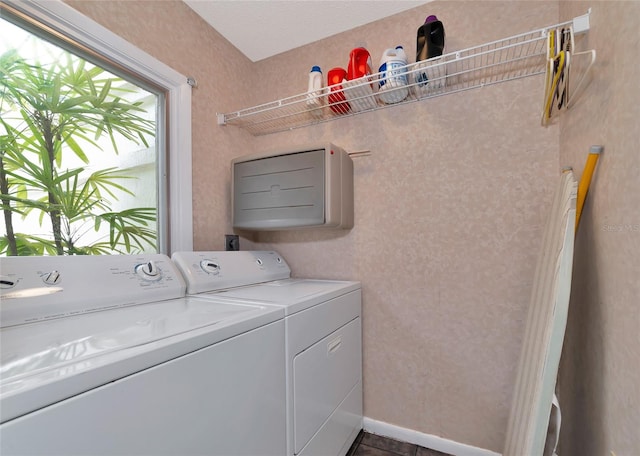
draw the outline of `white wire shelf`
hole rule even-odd
[[[294,129],[408,103],[545,73],[547,66],[547,40],[549,31],[572,25],[575,34],[589,30],[589,12],[570,21],[463,50],[449,53],[435,58],[406,65],[400,69],[406,71],[408,84],[389,88],[384,91],[387,95],[403,100],[392,104],[385,104],[376,90],[379,81],[384,78],[384,73],[377,73],[370,76],[325,87],[318,96],[306,92],[297,95],[226,114],[218,114],[218,124],[223,125],[234,125],[245,129],[256,136]],[[426,75],[427,82],[417,82],[425,80],[418,75]]]

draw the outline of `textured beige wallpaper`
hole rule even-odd
[[[355,227],[349,231],[299,231],[250,235],[241,240],[243,248],[276,248],[287,258],[296,276],[361,280],[363,285],[365,413],[367,417],[499,452],[502,448],[535,261],[552,191],[562,165],[573,165],[579,176],[589,144],[604,143],[606,147],[589,199],[576,246],[576,270],[567,344],[563,357],[561,398],[565,403],[563,455],[638,455],[640,330],[639,299],[640,218],[637,120],[640,116],[637,65],[639,3],[635,2],[453,1],[433,3],[257,63],[252,64],[179,1],[97,1],[68,0],[70,4],[184,74],[194,76],[200,85],[193,91],[194,241],[195,249],[222,249],[223,234],[230,232],[229,161],[234,156],[298,143],[332,141],[350,151],[370,149],[372,156],[355,159]],[[234,127],[217,127],[215,115],[305,91],[310,67],[317,63],[326,71],[335,66],[346,66],[350,49],[362,45],[370,49],[376,67],[383,49],[403,44],[411,57],[415,52],[415,31],[427,14],[437,14],[446,26],[448,52],[549,25],[585,12],[592,5],[592,29],[585,44],[598,48],[598,64],[583,98],[558,124],[545,129],[538,125],[544,78],[538,76],[358,116],[300,130],[254,138]]]
[[[367,417],[498,452],[502,450],[525,316],[543,225],[559,170],[558,127],[542,128],[539,123],[544,77],[539,76],[348,118],[319,126],[256,138],[257,148],[269,148],[328,139],[350,151],[369,149],[372,156],[355,159],[355,227],[349,231],[306,231],[259,234],[257,248],[275,248],[288,259],[296,276],[360,279],[363,287],[364,387],[365,413]],[[264,103],[271,96],[289,96],[306,90],[306,74],[315,63],[325,70],[346,65],[350,49],[359,45],[369,48],[376,66],[384,49],[403,43],[409,55],[415,55],[415,31],[428,14],[435,14],[445,23],[448,51],[484,43],[559,22],[557,2],[436,2],[260,62],[255,67],[263,81],[256,99]]]
[[[640,107],[640,66],[637,59],[640,46],[640,2],[617,1],[613,2],[561,2],[561,17],[568,18],[592,8],[592,27],[582,45],[597,50],[597,59],[587,91],[561,120],[561,163],[573,166],[581,176],[590,144],[604,144],[605,150],[599,162],[583,212],[576,243],[574,277],[568,324],[560,373],[560,402],[563,412],[560,454],[592,456],[640,455],[640,158],[638,154]]]

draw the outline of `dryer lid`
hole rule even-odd
[[[360,289],[360,282],[313,279],[284,279],[255,285],[225,290],[212,294],[212,296],[236,299],[243,301],[257,302],[284,307],[286,316],[356,290]]]

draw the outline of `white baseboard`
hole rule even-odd
[[[363,427],[366,432],[395,439],[456,456],[501,456],[501,454],[485,449],[468,445],[450,440],[437,436],[420,432],[364,417],[363,420]]]

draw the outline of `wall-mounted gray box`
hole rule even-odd
[[[348,229],[353,227],[353,162],[344,150],[332,144],[328,143],[278,152],[271,152],[244,156],[232,160],[232,223],[234,228],[252,230],[275,230],[318,227]]]

